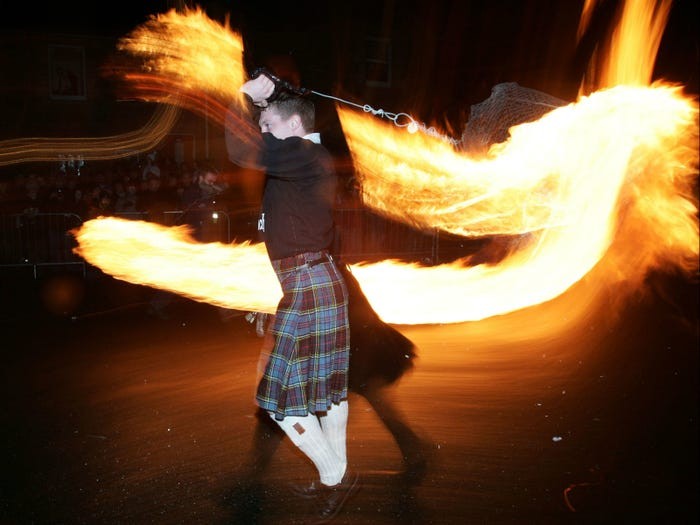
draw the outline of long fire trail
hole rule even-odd
[[[541,119],[511,128],[508,140],[492,146],[485,155],[470,155],[439,138],[398,128],[369,114],[338,106],[338,113],[362,189],[364,203],[378,212],[420,228],[435,228],[467,237],[512,236],[512,252],[498,263],[471,265],[469,258],[432,268],[392,261],[356,264],[351,267],[372,305],[385,321],[400,324],[451,323],[477,320],[529,307],[559,297],[587,275],[594,275],[600,289],[615,285],[621,290],[635,289],[651,269],[677,268],[691,273],[697,271],[698,239],[696,184],[698,164],[698,101],[684,94],[682,86],[650,79],[670,2],[627,2],[607,55],[599,49],[596,64],[584,80],[578,100],[548,112]],[[240,309],[272,311],[280,294],[271,269],[256,245],[197,245],[184,230],[159,228],[139,222],[102,218],[88,222],[75,232],[80,256],[110,274],[124,280],[174,291],[197,300]],[[120,48],[143,61],[139,70],[126,68],[121,72],[132,94],[145,100],[178,105],[193,112],[214,111],[223,122],[228,104],[241,103],[237,90],[245,80],[240,37],[195,9],[158,15],[123,39]],[[191,281],[192,274],[211,275],[218,275],[209,288]],[[247,123],[240,122],[239,133],[255,133]],[[196,271],[182,262],[197,259]]]

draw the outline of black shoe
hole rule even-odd
[[[332,486],[322,486],[319,491],[319,506],[317,515],[319,519],[316,523],[320,524],[330,522],[338,513],[349,498],[360,488],[359,475],[355,472],[347,471],[339,484]]]
[[[316,498],[321,492],[322,483],[313,480],[310,484],[302,485],[291,484],[290,490],[294,496],[307,500]]]

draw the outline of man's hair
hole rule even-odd
[[[304,130],[308,133],[313,132],[315,127],[315,108],[314,104],[309,98],[298,96],[289,96],[282,94],[277,99],[270,103],[269,107],[277,111],[280,116],[285,120],[289,118],[295,114],[299,115]]]
[[[194,171],[193,175],[195,179],[197,178],[204,177],[207,173],[211,173],[219,177],[220,173],[218,169],[208,164],[206,164],[200,167],[199,167]]]

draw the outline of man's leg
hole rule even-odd
[[[346,439],[346,435],[348,416],[348,402],[346,400],[337,405],[332,405],[325,416],[319,418],[323,433],[334,451],[343,464],[347,466]]]
[[[316,416],[310,415],[302,417],[288,416],[281,420],[275,420],[292,442],[296,446],[313,462],[319,474],[321,483],[328,486],[332,486],[340,483],[345,472],[346,463],[340,459],[331,446],[323,432]],[[274,414],[269,415],[274,419]]]

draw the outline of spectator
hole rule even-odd
[[[162,187],[160,177],[155,176],[151,176],[145,184],[145,189],[140,196],[139,201],[139,210],[147,213],[148,220],[165,224],[168,222],[164,212],[176,210],[179,207]]]

